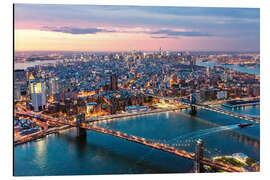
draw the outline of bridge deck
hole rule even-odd
[[[192,160],[194,160],[195,156],[195,154],[184,150],[176,149],[175,147],[166,145],[161,143],[151,141],[144,138],[138,137],[133,135],[129,135],[125,133],[119,132],[121,131],[116,131],[109,129],[104,128],[94,125],[85,123],[81,123],[80,128],[82,128],[94,131],[101,133],[110,135],[124,139],[130,141],[137,143],[157,149],[167,152],[171,153],[178,156]],[[224,163],[215,161],[210,159],[204,158],[201,162],[201,163],[224,170],[230,172],[242,172],[245,171],[241,168],[225,164]],[[44,120],[49,121],[56,123],[68,125],[75,127],[77,127],[76,122],[72,121],[64,120],[65,119],[59,120],[59,119],[44,115],[34,115],[27,113],[18,113],[16,114],[33,117]]]
[[[202,109],[219,113],[234,117],[250,121],[257,123],[260,123],[260,119],[253,117],[242,115],[221,109],[208,106],[200,104],[192,104],[192,105]],[[186,105],[190,105],[190,101],[189,103],[186,99],[182,98],[165,97],[159,96],[152,94],[148,94],[146,93],[144,94],[150,96],[155,97],[161,99],[165,99],[167,100],[174,101],[182,103]]]

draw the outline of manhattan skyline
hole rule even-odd
[[[173,51],[178,50],[205,51],[209,50],[216,51],[259,51],[260,37],[260,13],[258,8],[219,8],[191,7],[126,6],[106,6],[84,5],[62,5],[28,4],[14,4],[14,19],[15,51],[130,51],[134,49],[145,51],[152,51],[160,48]]]
[[[197,173],[231,172],[260,172],[260,61],[260,9],[248,8],[165,7],[151,6],[119,6],[14,4],[13,109],[13,176],[93,175],[124,174]]]

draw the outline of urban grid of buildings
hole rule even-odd
[[[60,54],[51,54],[44,56],[15,56],[15,62],[24,62],[47,59],[62,60],[55,63],[50,63],[27,68],[14,70],[14,103],[15,111],[21,107],[34,112],[39,113],[53,117],[64,117],[71,120],[79,114],[84,114],[86,118],[91,119],[97,117],[137,112],[145,112],[161,108],[165,108],[181,106],[181,103],[169,103],[163,100],[148,95],[152,94],[163,97],[185,98],[189,99],[191,94],[195,95],[200,103],[206,103],[219,101],[223,102],[234,99],[249,98],[259,98],[260,94],[260,77],[259,75],[240,72],[221,66],[206,67],[197,65],[198,62],[214,61],[223,65],[254,66],[258,66],[260,57],[255,53],[244,53],[188,52],[170,52],[161,50],[154,52],[147,52],[136,51],[121,53],[90,53],[86,52],[76,53],[71,53],[67,55]],[[45,125],[24,118],[24,119],[15,118],[14,125],[15,140],[24,135],[39,131]]]

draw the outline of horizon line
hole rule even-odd
[[[96,50],[98,51],[84,50],[14,50],[14,52],[130,52],[134,50],[136,50],[138,52],[153,52],[160,51],[159,49],[155,50],[142,50],[132,49],[130,50],[121,51],[113,50],[108,50],[102,51]],[[164,53],[164,51],[175,52],[181,52],[185,51],[192,52],[253,52],[260,53],[260,50],[162,50]]]

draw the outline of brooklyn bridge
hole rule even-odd
[[[197,146],[195,153],[186,151],[175,147],[165,142],[164,143],[158,142],[140,137],[132,135],[118,131],[108,129],[98,126],[93,123],[85,121],[85,118],[84,114],[77,115],[77,117],[72,120],[68,120],[64,118],[56,118],[46,115],[23,111],[15,111],[15,117],[17,116],[34,118],[40,121],[48,123],[48,122],[53,123],[59,125],[68,125],[72,127],[77,127],[77,136],[85,136],[87,135],[86,131],[88,130],[113,136],[146,146],[170,153],[174,155],[194,161],[194,172],[201,172],[203,165],[207,165],[227,172],[241,172],[245,171],[243,168],[223,163],[223,162],[207,158],[203,156],[203,143],[199,140]]]

